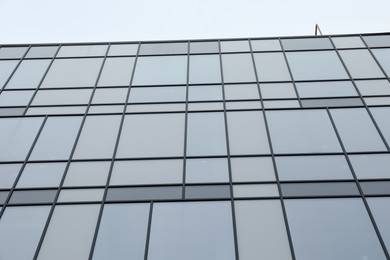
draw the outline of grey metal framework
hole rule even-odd
[[[0,259],[106,259],[110,255],[115,259],[390,259],[390,146],[390,33],[375,34],[181,41],[159,42],[82,43],[18,45],[0,45],[0,52],[0,198]],[[12,235],[27,236],[20,242]]]

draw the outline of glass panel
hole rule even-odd
[[[373,35],[369,36],[363,36],[364,41],[366,42],[369,47],[386,47],[390,46],[390,35]]]
[[[103,59],[101,58],[86,58],[84,59],[56,59],[53,63],[48,72],[42,84],[42,88],[49,88],[72,87],[83,87],[94,86],[97,79],[98,74],[100,70]]]
[[[311,51],[309,52],[290,52],[286,53],[287,59],[289,63],[293,76],[295,80],[313,80],[336,79],[347,79],[349,78],[344,68],[335,51]]]
[[[302,106],[303,107],[344,107],[361,106],[365,106],[360,98],[340,98],[333,99],[335,98],[331,99],[305,99],[301,100]]]
[[[268,197],[279,196],[279,193],[277,185],[273,184],[245,184],[243,185],[233,185],[233,190],[234,196],[235,198],[256,197]]]
[[[184,102],[183,104],[152,104],[140,105],[128,104],[126,111],[127,112],[159,112],[178,111],[184,111],[186,110]]]
[[[187,156],[208,155],[226,155],[227,152],[226,147],[226,143],[225,128],[224,117],[223,113],[188,113],[187,138]]]
[[[350,73],[353,78],[357,78],[382,77],[384,76],[380,69],[371,55],[368,50],[341,50],[339,52]]]
[[[201,103],[189,103],[188,106],[188,111],[203,111],[214,110],[221,111],[225,108],[223,108],[223,103],[221,102],[217,102],[209,103],[203,102]]]
[[[264,200],[260,201],[235,201],[235,208],[237,232],[237,237],[239,256],[241,260],[250,260],[255,257],[259,259],[275,260],[286,259],[284,260],[292,259],[286,230],[281,205],[279,201],[273,200]]]
[[[390,143],[390,123],[389,118],[390,112],[390,108],[382,107],[384,108],[370,108],[370,110],[375,120],[379,127],[381,132],[389,145]]]
[[[278,173],[280,180],[315,180],[338,179],[351,179],[353,178],[347,162],[344,156],[339,156],[336,155],[332,156],[301,156],[275,157]]]
[[[6,59],[13,58],[17,59],[18,58],[22,58],[23,56],[26,52],[28,48],[29,47],[4,47],[0,48],[0,59]]]
[[[141,44],[140,48],[139,55],[144,55],[163,54],[187,54],[188,50],[188,43],[186,42],[181,42],[179,43],[145,43]]]
[[[114,113],[118,113],[122,114],[124,109],[124,105],[114,105],[106,106],[108,105],[103,105],[101,106],[91,106],[88,111],[89,114],[103,114]]]
[[[212,83],[220,83],[221,79],[220,62],[219,55],[190,55],[189,76],[189,83],[192,84],[207,83],[211,84]]]
[[[238,110],[255,109],[261,109],[262,107],[260,102],[258,101],[246,101],[244,102],[227,102],[226,105],[226,109],[229,110]]]
[[[31,98],[34,91],[3,91],[0,96],[0,106],[27,106]]]
[[[55,208],[37,259],[42,260],[50,260],[54,259],[61,260],[69,260],[67,259],[81,260],[88,259],[96,225],[98,215],[100,209],[100,205],[60,205]]]
[[[256,67],[257,74],[259,81],[290,81],[291,79],[286,63],[283,53],[255,53],[254,56]]]
[[[62,178],[64,171],[65,171],[66,163],[28,163],[25,167],[16,187],[19,188],[42,187],[58,187]]]
[[[185,193],[185,197],[189,199],[193,199],[212,198],[230,198],[230,186],[228,185],[207,185],[203,186],[186,186]]]
[[[86,119],[75,151],[73,157],[77,159],[98,158],[112,158],[114,149],[116,143],[121,116],[88,116]]]
[[[390,181],[371,181],[367,182],[360,182],[361,187],[364,194],[369,195],[389,195],[390,193]]]
[[[213,100],[222,100],[222,89],[220,85],[211,85],[209,86],[189,86],[188,99],[190,101],[194,101]]]
[[[385,48],[387,49],[373,49],[372,51],[375,56],[379,62],[383,69],[384,69],[388,76],[390,75],[390,48]],[[383,78],[383,75],[382,76]]]
[[[264,124],[264,120],[263,116],[261,112],[253,111],[247,112],[228,112],[227,115],[228,127],[230,152],[232,155],[239,154],[261,154],[270,152],[269,147],[267,133]]]
[[[171,259],[172,260],[182,259],[191,260],[211,260],[218,259],[231,260],[235,259],[233,234],[230,202],[220,201],[222,202],[189,202],[167,203],[157,203],[154,205],[148,256],[149,260]]]
[[[365,46],[361,39],[358,37],[332,37],[332,40],[336,47],[337,48],[365,48]]]
[[[25,110],[25,108],[0,108],[0,115],[3,116],[16,116],[23,115]]]
[[[0,204],[4,204],[8,196],[9,192],[7,191],[0,191]]]
[[[262,96],[263,99],[282,98],[297,98],[296,93],[294,87],[294,85],[290,83],[275,83],[273,84],[260,84],[260,88]]]
[[[136,55],[138,50],[138,44],[112,44],[110,47],[108,54],[108,56],[125,55]]]
[[[107,48],[107,45],[79,45],[75,46],[63,46],[61,47],[59,52],[56,57],[67,57],[88,56],[104,56],[106,52]]]
[[[285,100],[271,101],[267,101],[267,100],[263,102],[264,106],[264,108],[297,108],[301,107],[298,101],[299,100]]]
[[[276,153],[302,153],[325,152],[342,152],[336,135],[330,120],[325,110],[292,110],[290,111],[267,111],[267,116],[272,144]]]
[[[191,42],[190,45],[190,52],[191,54],[196,53],[219,53],[219,46],[217,41],[212,41],[210,42]]]
[[[30,88],[36,88],[39,84],[50,63],[51,60],[24,60],[19,66],[14,74],[8,83],[6,87],[9,89]]]
[[[386,245],[388,251],[389,251],[390,245],[390,231],[388,227],[388,221],[390,218],[390,198],[386,198],[385,197],[381,198],[367,198],[368,203],[375,220],[377,226],[384,242]]]
[[[0,164],[0,189],[5,189],[12,188],[12,187],[17,176],[20,170],[21,166],[21,164]]]
[[[332,116],[342,141],[347,151],[347,152],[362,151],[368,151],[387,150],[376,129],[372,122],[370,117],[365,109],[336,109],[331,111]]]
[[[1,259],[33,259],[35,252],[37,246],[43,230],[50,210],[50,206],[24,206],[22,207],[7,207],[0,221],[0,249]]]
[[[224,85],[225,91],[225,99],[228,100],[234,100],[253,99],[259,99],[259,92],[258,88],[256,84],[242,84],[240,85]]]
[[[26,58],[52,58],[57,51],[57,50],[59,46],[39,46],[35,47],[31,47],[26,56]]]
[[[88,104],[89,102],[92,91],[92,89],[79,89],[75,90],[72,89],[68,90],[39,90],[33,100],[32,105],[57,105],[78,104]]]
[[[32,204],[39,203],[52,203],[55,199],[56,193],[57,195],[57,190],[31,190],[19,191],[19,190],[13,192],[10,200],[9,203],[34,203]]]
[[[55,160],[68,159],[78,133],[82,117],[49,117],[44,127],[38,140],[30,157],[31,160]]]
[[[10,60],[3,60],[5,61],[0,60],[0,89],[2,88],[5,83],[6,82],[18,63],[18,61]]]
[[[71,162],[63,185],[66,187],[71,186],[93,186],[106,185],[108,175],[110,168],[111,162]]]
[[[186,84],[187,72],[187,56],[157,56],[153,57],[139,57],[137,61],[133,83],[133,85],[148,85],[171,84]]]
[[[143,187],[121,188],[110,188],[108,191],[106,201],[124,201],[131,200],[129,201],[136,200],[148,200],[181,199],[182,197],[182,186],[162,186],[158,187]]]
[[[388,80],[356,80],[355,83],[360,92],[363,96],[378,95],[390,95],[390,84]]]
[[[95,247],[92,260],[104,260],[111,259],[114,257],[120,259],[144,259],[145,248],[149,215],[149,204],[109,204],[104,206],[103,214]]]
[[[133,70],[135,58],[130,57],[128,58],[107,58],[104,65],[102,72],[100,76],[98,86],[128,86],[130,83],[130,81]]]
[[[348,183],[338,182],[323,182],[319,183],[281,183],[281,189],[283,196],[304,196],[302,197],[311,196],[334,196],[357,195],[361,195],[355,183],[353,182]]]
[[[224,81],[225,83],[230,82],[254,82],[256,81],[251,54],[222,54],[223,69]]]
[[[249,43],[246,39],[246,41],[222,41],[220,42],[221,46],[221,52],[250,52]]]
[[[390,154],[366,154],[364,155],[349,155],[350,160],[354,169],[357,178],[361,179],[384,178],[390,178]]]
[[[207,159],[187,159],[186,164],[186,183],[192,183],[213,182],[229,182],[229,177],[228,162],[226,158],[211,158]]]
[[[115,162],[110,182],[110,185],[125,185],[148,184],[163,184],[182,183],[183,173],[183,164],[182,160],[135,160],[131,161],[117,161]]]
[[[26,113],[26,115],[42,115],[61,114],[84,114],[86,110],[86,106],[64,106],[62,107],[29,107]]]
[[[329,39],[327,38],[304,38],[300,39],[282,39],[282,43],[285,50],[295,50],[324,49],[333,49],[333,47]]]
[[[104,189],[64,189],[66,190],[61,190],[60,194],[58,198],[58,202],[74,202],[93,201],[101,201],[103,198],[104,193]]]
[[[146,102],[165,102],[182,101],[186,101],[186,87],[139,87],[137,88],[132,88],[130,92],[129,103]]]
[[[29,150],[35,138],[42,123],[43,119],[39,117],[31,117],[27,118],[4,118],[0,119],[0,148],[0,160],[5,161],[24,161]]]
[[[138,115],[126,115],[124,121],[121,136],[117,153],[117,158],[130,157],[155,157],[162,156],[166,157],[171,156],[182,156],[184,144],[184,114],[160,114]]]
[[[297,259],[317,259],[321,260],[330,259],[386,259],[363,203],[361,199],[346,198],[344,199],[313,199],[291,200],[285,200],[285,204],[294,248],[295,255]],[[346,246],[346,241],[348,241],[348,246]]]
[[[281,46],[280,45],[279,40],[251,40],[252,50],[255,51],[279,51],[281,50]]]
[[[99,104],[120,103],[124,103],[126,99],[128,88],[112,88],[108,89],[96,89],[93,98],[92,103],[95,104]]]
[[[337,82],[320,82],[300,83],[296,83],[297,90],[301,98],[312,97],[333,97],[352,96],[356,96],[358,95],[351,81],[341,81]],[[357,82],[359,81],[354,81]]]
[[[275,181],[275,176],[273,164],[271,157],[247,157],[245,158],[231,158],[231,164],[232,178],[233,182],[247,182],[268,181]]]

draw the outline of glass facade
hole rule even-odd
[[[0,260],[70,260],[120,259],[179,260],[250,260],[254,259],[281,260],[334,260],[371,260],[390,259],[390,77],[390,34],[354,35],[161,42],[77,44],[0,45]]]

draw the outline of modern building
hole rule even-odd
[[[390,33],[379,34],[154,42],[10,45],[0,45],[0,260],[112,260],[116,259],[147,260],[323,260],[378,260],[390,258]]]

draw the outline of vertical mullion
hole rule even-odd
[[[239,253],[238,244],[237,229],[235,212],[234,195],[233,190],[232,175],[231,162],[230,153],[229,136],[228,131],[227,114],[226,107],[225,90],[224,79],[223,70],[223,66],[221,50],[221,43],[218,39],[219,55],[220,62],[221,82],[222,92],[223,104],[223,108],[225,128],[226,144],[227,153],[228,169],[229,176],[230,198],[232,215],[233,231],[234,238],[235,252],[235,254],[236,260],[239,260]]]
[[[187,139],[188,119],[188,107],[189,87],[189,79],[190,59],[190,41],[188,41],[187,63],[187,70],[186,89],[186,94],[185,109],[185,113],[184,132],[184,142],[183,161],[183,166],[182,195],[182,199],[185,199],[185,194],[186,174],[187,146]]]
[[[275,176],[276,181],[280,198],[280,199],[285,226],[289,243],[291,256],[293,260],[295,260],[295,254],[293,246],[291,234],[288,222],[287,215],[285,207],[284,200],[282,193],[280,181],[278,174],[278,171],[276,165],[275,155],[273,149],[273,147],[270,135],[270,131],[268,125],[266,113],[264,107],[264,102],[262,96],[262,95],[259,84],[255,61],[252,49],[251,41],[249,39],[249,44],[254,68],[258,91],[262,108],[262,112],[269,145]],[[286,62],[288,66],[288,63],[283,49],[283,52]],[[288,68],[290,72],[291,78],[293,79],[290,69],[289,65]],[[295,85],[295,83],[293,82],[295,90],[296,90]],[[279,41],[281,45],[280,37]],[[298,100],[299,98],[298,94],[297,93]],[[299,99],[300,104],[301,104],[300,100]]]

